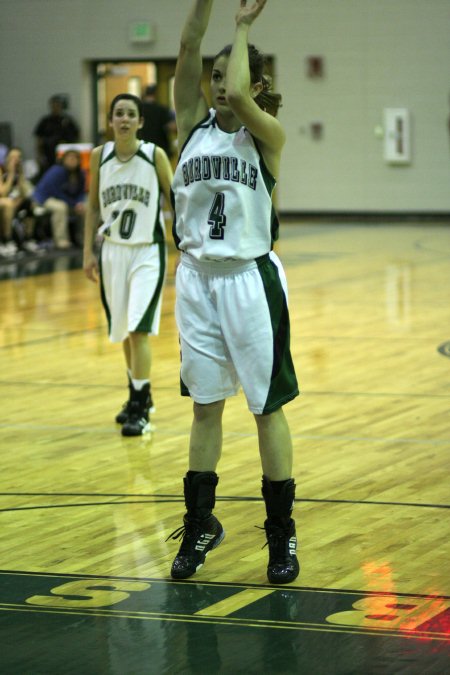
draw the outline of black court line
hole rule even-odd
[[[0,497],[47,497],[51,496],[58,497],[72,496],[85,497],[116,497],[119,501],[126,497],[127,501],[85,502],[70,504],[54,504],[12,507],[0,509],[0,512],[62,508],[77,508],[91,506],[117,506],[135,504],[185,503],[183,495],[157,494],[141,495],[126,494],[78,493],[15,493],[1,492]],[[352,504],[374,506],[390,506],[420,508],[427,508],[450,509],[450,505],[444,504],[416,503],[368,500],[325,499],[311,498],[296,498],[296,504],[309,503]],[[233,496],[216,496],[216,502],[247,502],[263,503],[263,497]],[[134,497],[139,499],[130,499]]]
[[[422,238],[415,241],[413,245],[416,250],[423,251],[430,253],[437,254],[441,256],[438,260],[447,258],[450,253],[450,251],[446,252],[441,250],[437,250],[431,246],[427,244],[426,238],[424,243],[424,239]],[[426,236],[429,239],[433,232]]]
[[[446,399],[450,398],[450,393],[446,394],[397,392],[380,392],[348,391],[308,390],[302,389],[302,397],[314,396],[353,397],[388,398],[423,399]],[[66,383],[47,381],[38,381],[0,380],[0,386],[40,387],[44,385],[49,388],[58,389],[60,388],[65,389],[100,389],[123,390],[123,385],[100,384],[96,384],[81,382],[72,382]],[[159,386],[158,389],[166,391],[175,387]],[[3,349],[18,346],[16,345],[9,345],[0,348]],[[69,335],[76,335],[75,331]],[[447,442],[445,438],[443,442]]]
[[[318,396],[358,396],[381,397],[390,397],[413,398],[423,398],[427,399],[432,398],[441,398],[443,399],[450,398],[450,394],[417,393],[401,392],[373,392],[343,391],[326,391],[302,390],[302,394]]]
[[[394,339],[390,337],[370,336],[353,336],[339,335],[335,336],[331,335],[301,335],[300,340],[312,340],[316,341],[323,340],[328,342],[345,340],[347,342],[353,341],[360,342],[374,341],[399,342],[416,342],[420,341],[424,342],[428,342],[430,338],[412,337],[403,337]],[[82,329],[75,331],[59,332],[52,335],[48,335],[44,337],[18,342],[8,344],[0,346],[0,350],[6,350],[19,347],[26,347],[53,341],[58,339],[71,337],[101,331],[107,331],[107,327],[103,324],[93,328]]]
[[[83,382],[71,382],[67,383],[53,382],[45,380],[41,381],[19,381],[15,380],[6,381],[0,379],[0,386],[40,387],[44,386],[48,388],[59,389],[59,388],[68,389],[97,389],[124,390],[124,384],[119,384],[115,385],[109,384],[95,384]],[[165,391],[172,390],[173,386],[163,386],[158,386],[158,391]]]
[[[11,349],[19,347],[27,347],[50,342],[55,340],[59,340],[62,338],[69,338],[74,336],[97,332],[100,330],[104,330],[104,326],[99,326],[94,328],[65,332],[60,332],[56,334],[48,336],[27,341],[19,342],[3,345],[0,349],[5,350]]]
[[[0,509],[0,512],[11,512],[33,510],[62,509],[65,508],[77,508],[97,506],[118,506],[136,504],[149,504],[172,503],[184,503],[184,498],[178,498],[180,499],[152,500],[144,500],[122,501],[82,503],[66,504],[44,505],[29,506],[5,508]]]
[[[372,437],[343,435],[321,434],[301,434],[292,434],[292,439],[329,441],[329,440],[341,442],[342,441],[367,443],[408,444],[440,446],[450,446],[450,438],[438,439],[411,438],[393,437]],[[25,430],[30,429],[37,431],[47,430],[71,432],[72,431],[82,434],[98,434],[111,433],[118,429],[118,425],[113,425],[106,427],[90,427],[88,428],[84,426],[28,423],[0,423],[0,428]],[[182,436],[189,435],[189,427],[183,430],[178,430],[157,425],[154,429],[158,434],[176,436]],[[256,438],[256,430],[253,432],[238,432],[228,431],[223,434],[225,439],[232,437],[245,438]],[[152,436],[148,435],[148,441],[152,440]]]
[[[309,396],[327,396],[350,397],[358,396],[376,398],[389,398],[393,397],[406,398],[431,399],[445,399],[450,398],[450,393],[446,394],[400,392],[375,392],[353,391],[306,390],[302,389],[302,397]],[[0,380],[0,386],[4,386],[39,387],[43,385],[49,388],[75,389],[79,388],[123,390],[123,385],[99,384],[95,384],[83,382],[72,382],[66,383],[47,381],[38,381]],[[158,386],[158,390],[165,390],[172,389],[175,387],[162,386]]]

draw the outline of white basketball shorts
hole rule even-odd
[[[165,243],[137,245],[125,245],[105,240],[102,244],[100,256],[101,297],[108,321],[110,342],[121,342],[132,332],[143,332],[153,335],[158,335],[161,311],[162,295],[166,269],[167,251]]]
[[[181,351],[181,393],[192,397],[195,402],[202,404],[210,403],[236,395],[241,384],[247,400],[249,410],[257,415],[273,412],[299,394],[298,387],[290,350],[290,331],[285,278],[280,262],[274,253],[253,261],[200,262],[183,253],[176,277],[176,319],[179,331]]]

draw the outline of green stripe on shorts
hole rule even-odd
[[[108,336],[111,332],[111,315],[108,303],[107,302],[106,297],[103,280],[102,269],[102,262],[101,249],[98,261],[99,266],[100,288],[100,292],[102,304],[105,312],[108,324]]]
[[[162,290],[165,276],[166,262],[166,250],[164,242],[157,242],[160,267],[158,281],[152,298],[141,320],[135,330],[135,332],[150,332],[153,322],[155,313]]]
[[[286,297],[280,280],[277,266],[270,258],[258,263],[258,267],[265,291],[272,325],[274,350],[273,359],[273,364],[270,387],[262,414],[267,414],[275,411],[299,394],[298,385],[290,349],[290,326],[289,315]]]

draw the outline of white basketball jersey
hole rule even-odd
[[[220,129],[217,123],[215,112],[212,108],[208,117],[193,129],[182,149],[172,185],[172,194],[174,209],[173,237],[178,248],[199,260],[222,260],[226,259],[247,260],[266,254],[271,250],[273,240],[277,238],[278,222],[273,208],[271,195],[276,181],[268,170],[252,136],[244,126],[236,132],[228,133]]]
[[[127,161],[121,161],[116,155],[114,142],[107,142],[102,149],[99,172],[99,195],[102,223],[100,231],[105,237],[115,242],[127,245],[154,243],[164,241],[164,219],[160,204],[160,188],[154,158],[156,145],[149,143],[141,143],[136,153]]]

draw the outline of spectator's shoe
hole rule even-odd
[[[285,584],[294,581],[298,575],[300,570],[300,566],[296,556],[297,542],[294,519],[290,519],[286,526],[282,526],[267,519],[264,524],[269,552],[269,561],[267,571],[267,576],[270,583],[275,584]]]
[[[55,248],[58,250],[66,250],[72,248],[72,245],[70,241],[66,240],[61,240],[57,242],[55,242]]]
[[[22,243],[22,247],[25,252],[35,254],[40,252],[40,250],[39,246],[35,240],[31,239],[27,240],[26,240]]]
[[[189,577],[196,573],[203,565],[207,554],[221,543],[225,535],[222,525],[215,516],[212,514],[204,520],[194,519],[184,516],[184,525],[173,532],[168,538],[177,539],[182,538],[182,542],[178,553],[173,562],[171,569],[171,576],[175,579],[184,579]]]
[[[15,242],[11,240],[5,243],[1,246],[1,255],[6,258],[10,258],[15,257],[18,253],[18,248]]]

